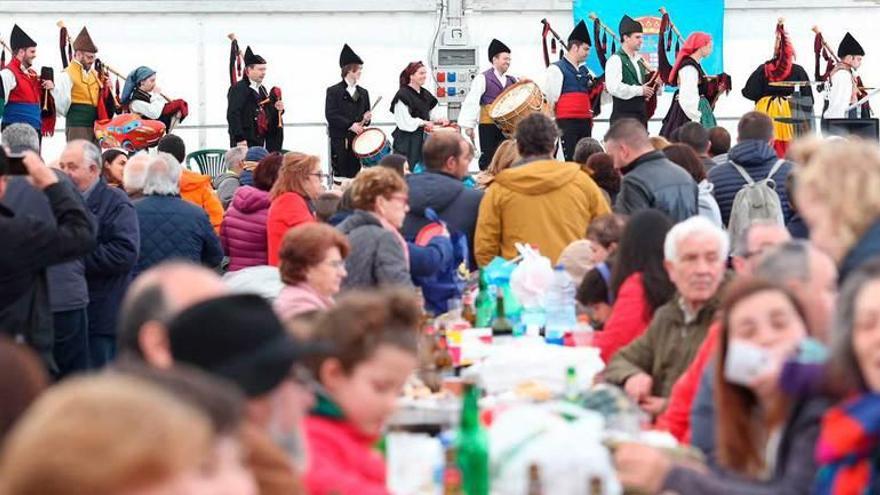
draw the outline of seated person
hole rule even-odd
[[[590,324],[594,330],[601,330],[611,312],[610,285],[610,275],[612,268],[611,262],[603,262],[587,272],[580,285],[576,297],[577,301],[586,309]]]
[[[691,362],[707,333],[709,325],[714,319],[718,303],[717,295],[724,276],[729,244],[727,234],[704,217],[694,216],[674,226],[667,235],[664,245],[665,266],[670,279],[677,289],[677,296],[658,309],[644,334],[616,353],[606,369],[605,378],[610,383],[624,387],[626,393],[648,413],[655,417],[663,411],[672,386]]]
[[[395,408],[405,382],[417,366],[417,346],[421,309],[415,297],[406,291],[372,290],[368,292],[354,292],[340,298],[336,306],[317,319],[311,331],[314,338],[332,344],[333,350],[322,356],[308,359],[308,367],[320,384],[316,406],[304,423],[310,460],[303,480],[311,495],[328,495],[336,493],[372,495],[390,493],[386,487],[386,467],[381,455],[374,448]]]

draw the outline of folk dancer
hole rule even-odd
[[[859,108],[847,109],[859,100],[858,96],[860,89],[856,81],[857,71],[861,66],[865,51],[858,41],[847,31],[838,48],[837,54],[840,61],[833,69],[830,76],[831,86],[828,96],[828,106],[823,116],[824,119],[841,118],[860,118]]]
[[[357,136],[361,134],[371,121],[370,98],[367,90],[358,85],[364,62],[346,43],[342,49],[339,59],[342,81],[326,89],[325,116],[327,121],[331,152],[331,166],[334,177],[354,178],[362,166],[351,145]]]
[[[41,81],[39,76],[33,69],[33,62],[36,57],[36,49],[37,43],[26,34],[18,25],[14,25],[10,38],[10,42],[13,58],[0,72],[0,76],[5,104],[2,115],[2,129],[14,123],[24,123],[33,127],[39,135],[43,135],[43,127],[41,115],[41,100],[43,93],[54,89],[54,82],[47,80]]]
[[[669,140],[673,132],[683,125],[688,122],[698,122],[706,128],[715,127],[716,123],[713,111],[708,98],[708,80],[700,62],[711,54],[713,49],[713,43],[710,35],[702,32],[696,32],[688,36],[678,55],[670,73],[668,83],[678,87],[659,134]]]
[[[619,25],[621,45],[618,51],[609,58],[605,68],[606,89],[613,99],[613,109],[610,119],[611,126],[618,120],[624,118],[633,118],[641,122],[647,127],[648,116],[646,106],[646,99],[652,97],[655,92],[655,86],[648,84],[648,74],[643,64],[639,64],[640,52],[643,42],[643,25],[625,14]]]
[[[284,110],[284,102],[276,96],[276,88],[270,93],[262,84],[267,71],[267,64],[264,58],[255,54],[248,45],[244,55],[245,77],[230,87],[227,96],[228,103],[227,112],[228,131],[230,138],[230,147],[239,146],[253,147],[262,146],[271,152],[281,150],[283,142],[283,130],[279,123],[280,117]]]

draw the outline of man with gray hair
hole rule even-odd
[[[674,226],[667,235],[664,245],[665,268],[677,291],[677,295],[671,301],[657,309],[650,324],[643,334],[621,350],[612,358],[605,372],[607,381],[624,387],[626,393],[651,415],[657,415],[663,410],[673,384],[689,365],[707,334],[718,307],[718,291],[724,278],[729,242],[727,234],[705,217],[694,216]]]
[[[68,173],[85,200],[88,208],[95,217],[97,225],[97,247],[85,258],[86,278],[89,290],[88,327],[90,364],[92,368],[98,368],[113,360],[116,354],[116,328],[117,313],[131,278],[131,273],[138,256],[140,241],[139,226],[133,205],[125,193],[114,187],[109,186],[101,174],[102,162],[100,151],[96,145],[86,140],[73,140],[68,143],[59,159],[59,167]]]
[[[734,243],[733,250],[732,265],[737,275],[752,275],[763,255],[771,249],[791,240],[791,235],[783,225],[771,220],[755,220],[740,232],[739,238],[730,240]]]
[[[143,188],[146,175],[146,170],[150,160],[150,156],[146,152],[141,152],[130,157],[123,171],[123,188],[131,200],[140,199],[143,195]]]
[[[220,243],[204,210],[180,198],[179,189],[179,179],[182,169],[180,163],[170,154],[160,152],[157,156],[151,159],[147,167],[143,191],[145,197],[134,203],[139,222],[141,237],[140,241],[141,249],[135,270],[135,275],[162,261],[170,259],[182,259],[202,264],[210,268],[218,267],[224,257]]]
[[[227,209],[232,200],[236,190],[242,185],[240,177],[244,169],[244,163],[247,152],[247,148],[237,146],[230,149],[225,153],[223,162],[227,171],[214,178],[213,185],[224,210]]]

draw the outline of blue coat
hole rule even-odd
[[[850,250],[844,258],[840,266],[838,283],[842,286],[851,273],[870,260],[880,256],[880,219],[870,226],[866,232]]]
[[[425,209],[432,208],[446,224],[451,232],[458,232],[467,236],[469,252],[474,253],[473,244],[479,207],[484,192],[466,188],[462,181],[447,174],[428,170],[424,173],[408,175],[408,179],[410,211],[406,216],[402,232],[406,240],[413,240],[420,230],[430,222],[425,216]],[[472,258],[471,263],[475,266]]]
[[[97,220],[97,247],[85,258],[86,278],[88,283],[90,303],[88,307],[89,331],[90,335],[115,335],[117,316],[139,254],[140,240],[138,218],[133,205],[127,196],[122,190],[110,186],[101,178],[96,184],[86,200],[87,206]]]
[[[165,260],[172,259],[181,259],[199,263],[212,268],[218,266],[224,257],[219,239],[216,235],[204,210],[176,196],[167,196],[151,195],[134,202],[140,229],[140,252],[133,276]]]
[[[733,161],[746,170],[755,182],[766,179],[772,168],[778,159],[774,149],[767,143],[759,140],[746,140],[735,145],[728,153],[728,162],[714,167],[708,173],[708,179],[714,186],[714,195],[720,209],[723,224],[727,227],[735,196],[746,183],[745,179],[738,172],[729,162]],[[792,169],[792,163],[786,162],[779,169],[773,178],[776,184],[776,189],[781,201],[784,219],[786,224],[791,220],[793,214],[790,205],[785,185],[788,176]]]

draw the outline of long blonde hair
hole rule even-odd
[[[493,182],[495,177],[504,170],[509,168],[521,158],[518,151],[516,140],[512,139],[506,139],[498,146],[494,155],[487,169],[478,176],[477,180],[481,187],[486,188]]]

